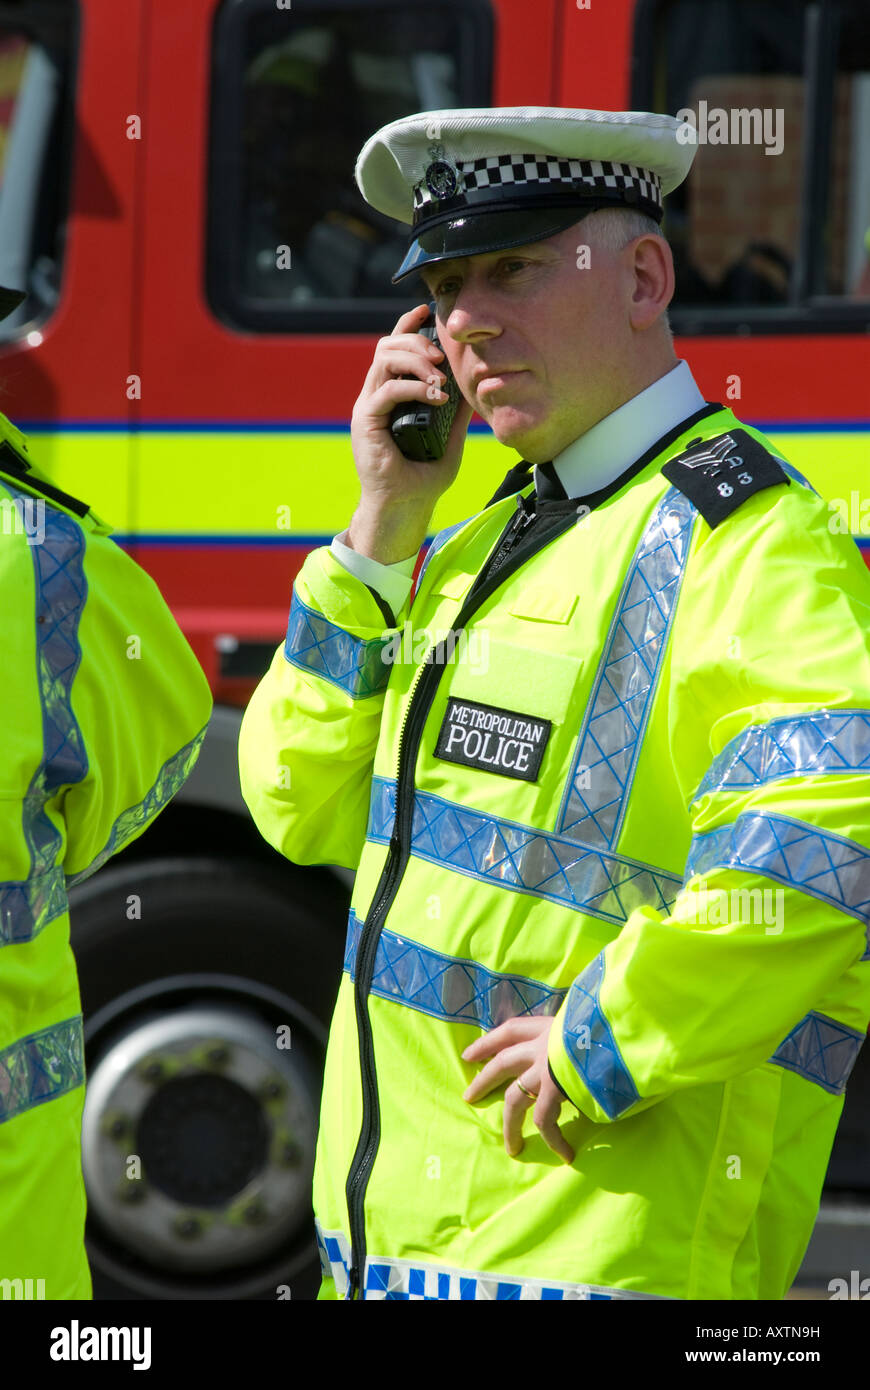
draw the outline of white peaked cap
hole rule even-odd
[[[608,206],[633,208],[661,221],[664,197],[686,178],[696,151],[695,144],[676,138],[684,123],[662,114],[542,107],[431,110],[404,117],[383,127],[366,142],[358,158],[354,175],[364,199],[380,212],[413,227],[412,245],[394,281],[430,262],[542,239],[578,222],[589,211]]]

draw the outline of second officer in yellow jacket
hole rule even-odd
[[[152,579],[111,539],[110,528],[85,502],[56,488],[31,458],[25,436],[0,414],[0,504],[4,519],[0,550],[4,668],[0,699],[4,754],[0,825],[0,1183],[0,1296],[57,1299],[90,1299],[92,1287],[84,1240],[86,1204],[81,1151],[85,1077],[83,1022],[76,965],[70,943],[68,891],[140,835],[185,782],[199,754],[212,705],[207,679]],[[22,300],[19,292],[0,290],[0,316]]]

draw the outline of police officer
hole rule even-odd
[[[701,394],[686,363],[676,359],[665,312],[674,290],[671,251],[659,231],[663,197],[687,175],[693,152],[669,116],[539,108],[428,112],[389,124],[363,147],[355,177],[370,204],[413,227],[399,278],[418,271],[435,303],[443,357],[422,334],[426,304],[405,313],[377,348],[351,423],[362,498],[346,532],[308,556],[294,584],[287,637],[247,709],[239,749],[243,791],[261,833],[288,858],[357,868],[343,974],[329,1041],[313,1194],[326,1298],[472,1299],[783,1298],[799,1267],[812,1229],[847,1081],[870,1017],[870,578],[851,539],[829,532],[827,507],[762,435]],[[521,458],[489,505],[433,539],[412,598],[412,569],[436,500],[456,476],[472,406]],[[440,462],[410,462],[397,451],[388,426],[397,403],[442,399],[448,364],[464,396]]]
[[[110,528],[83,502],[53,485],[30,458],[26,438],[0,414],[0,562],[2,566],[4,671],[0,701],[4,739],[0,893],[0,1275],[3,1298],[89,1299],[93,1290],[83,1241],[86,1203],[81,1167],[81,1125],[85,1077],[81,1005],[70,931],[67,892],[140,834],[182,785],[196,760],[212,706],[207,680],[152,580],[110,539]],[[25,296],[0,288],[0,317],[10,313]]]

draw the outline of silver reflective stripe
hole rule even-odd
[[[604,955],[600,953],[573,982],[569,991],[563,1022],[563,1046],[581,1081],[610,1119],[616,1119],[641,1098],[621,1054],[600,1002],[600,990],[604,975]],[[792,1071],[835,1095],[842,1094],[864,1039],[864,1034],[817,1012],[810,1012],[791,1031],[768,1061]]]
[[[495,972],[471,960],[456,958],[434,950],[383,928],[377,944],[371,992],[443,1020],[470,1023],[488,1030],[511,1018],[519,1016],[554,1016],[567,992],[519,975]],[[355,913],[350,912],[344,966],[353,980],[362,923]]]
[[[660,502],[644,531],[627,576],[615,611],[578,739],[578,746],[555,827],[564,838],[593,847],[612,848],[620,832],[685,569],[696,511],[690,500],[672,487]]]
[[[669,912],[683,883],[682,876],[618,855],[590,849],[554,832],[545,832],[469,809],[419,790],[415,792],[411,850],[416,856],[506,889],[533,894],[606,921],[623,923],[636,908],[647,905]],[[394,823],[396,783],[390,779],[373,778],[367,835],[370,840],[388,843]]]
[[[822,1014],[811,1012],[794,1028],[769,1060],[796,1073],[835,1095],[842,1094],[866,1035]]]
[[[694,838],[691,842],[686,867],[686,880],[718,868],[733,868],[757,872],[819,899],[856,918],[868,927],[868,947],[870,943],[870,854],[855,842],[789,817],[744,812],[733,823]]]
[[[311,671],[340,688],[356,700],[381,693],[386,687],[391,669],[390,663],[383,660],[383,649],[392,641],[392,637],[378,638],[366,641],[356,638],[302,602],[293,588],[284,653],[287,661],[305,670]]]
[[[563,1301],[670,1300],[666,1296],[595,1285],[500,1274],[373,1255],[366,1258],[363,1283],[363,1299],[376,1300],[443,1301]],[[316,1235],[324,1277],[334,1277],[337,1295],[344,1298],[348,1285],[349,1251],[348,1242],[342,1231],[325,1231],[315,1219]]]
[[[799,482],[802,486],[811,491],[817,496],[821,496],[818,492],[802,473],[801,473],[790,463],[772,453],[772,455],[787,474],[792,478]]]
[[[155,782],[141,802],[124,811],[114,822],[105,846],[86,869],[67,878],[66,885],[69,889],[96,872],[117,850],[135,836],[139,829],[152,820],[174,796],[186,779],[197,757],[208,726],[206,726],[198,735],[168,760],[160,771]]]
[[[35,583],[36,661],[42,719],[43,755],[22,803],[22,830],[30,853],[31,869],[26,881],[0,883],[0,947],[33,938],[68,908],[63,871],[57,861],[63,846],[61,833],[46,813],[45,806],[61,787],[83,781],[89,767],[83,737],[71,707],[71,688],[81,660],[78,630],[88,591],[83,565],[86,541],[80,524],[64,513],[46,505],[44,540],[31,547]],[[22,503],[30,498],[4,479],[3,487]]]
[[[85,1082],[82,1016],[77,1015],[21,1039],[0,1050],[0,1123],[7,1121],[28,1110],[73,1090]]]
[[[470,517],[443,529],[436,533],[426,553],[418,578],[415,590],[415,598],[421,587],[424,575],[432,558],[449,539],[474,517]]]
[[[42,874],[34,874],[24,882],[8,882],[0,884],[0,947],[33,939],[51,922],[64,913],[68,907],[64,871],[60,864]]]
[[[569,991],[563,1023],[563,1043],[570,1060],[585,1086],[610,1119],[615,1119],[638,1101],[640,1096],[622,1056],[600,1003],[600,989],[604,974],[604,953],[600,953],[573,982]]]
[[[514,1016],[555,1016],[566,997],[568,1001],[563,1020],[563,1045],[583,1084],[610,1118],[615,1119],[641,1099],[599,1001],[604,971],[603,954],[599,954],[574,981],[569,989],[555,988],[523,976],[495,972],[473,961],[449,956],[383,928],[378,943],[370,992],[445,1021],[471,1023],[487,1031]],[[865,1036],[827,1016],[811,1012],[791,1032],[768,1061],[784,1066],[837,1095],[843,1091]],[[343,968],[353,980],[363,922],[350,911]]]
[[[746,729],[729,742],[714,760],[692,799],[692,804],[708,792],[716,793],[722,790],[746,790],[781,778],[843,773],[870,773],[870,710],[822,710],[794,717],[782,717]]]

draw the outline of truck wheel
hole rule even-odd
[[[101,872],[71,892],[71,936],[82,991],[87,1077],[81,1153],[88,1199],[87,1244],[96,1298],[179,1299],[315,1298],[320,1281],[310,1197],[326,1031],[341,973],[348,894],[326,870],[281,871],[252,861],[162,859],[119,864]]]

